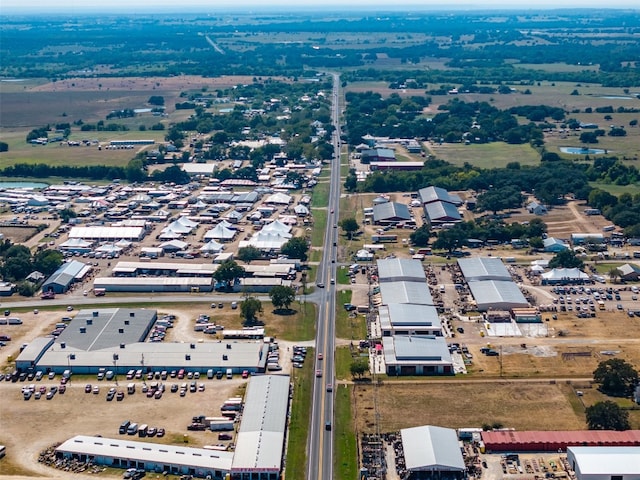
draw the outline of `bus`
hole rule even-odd
[[[374,244],[377,243],[393,243],[397,242],[397,240],[398,236],[394,234],[380,234],[376,235],[372,235],[372,241]]]

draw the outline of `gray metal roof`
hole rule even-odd
[[[528,307],[529,304],[517,285],[511,281],[502,281],[488,280],[486,281],[480,281],[468,282],[469,287],[472,294],[477,305],[478,310],[483,311],[490,309],[508,310],[512,308],[523,307]]]
[[[157,310],[117,308],[106,308],[91,310],[80,310],[67,327],[57,339],[58,344],[65,343],[67,347],[85,351],[99,350],[118,346],[123,343],[143,342],[157,316]]]
[[[467,282],[485,280],[498,280],[511,281],[512,277],[503,263],[499,258],[491,257],[478,257],[474,258],[468,258],[458,259],[458,264]]]
[[[431,186],[420,189],[418,192],[420,199],[423,204],[441,201],[449,203],[456,205],[461,205],[462,201],[458,195],[451,194],[446,190],[439,187]]]
[[[426,275],[421,262],[417,260],[409,259],[391,258],[393,259],[381,259],[377,261],[378,275],[380,283],[391,281],[403,281],[426,282]]]
[[[76,260],[72,260],[63,264],[43,283],[43,290],[46,290],[46,286],[49,284],[56,284],[64,286],[69,286],[73,280],[88,266],[85,264]]]
[[[454,204],[445,202],[438,201],[430,203],[424,205],[425,213],[430,223],[435,223],[456,222],[462,219],[457,207]]]
[[[577,474],[586,475],[601,475],[609,479],[612,475],[622,475],[620,476],[632,475],[628,478],[637,478],[637,475],[640,471],[640,447],[604,446],[580,447],[572,446],[567,448],[567,456],[570,462],[575,460],[576,466],[575,470]]]
[[[434,305],[432,296],[426,282],[410,281],[384,281],[379,284],[381,299],[383,304],[398,303],[403,303],[427,305]]]
[[[465,466],[455,430],[436,426],[423,426],[400,430],[401,435],[407,471],[439,471],[443,472],[464,471]]]
[[[141,462],[146,463],[181,465],[208,470],[230,471],[233,457],[233,452],[220,451],[146,442],[140,442],[125,440],[120,438],[114,439],[79,435],[69,439],[56,448],[56,451],[80,454],[99,457],[135,459]]]
[[[392,220],[403,221],[407,221],[411,219],[411,214],[407,205],[395,202],[388,202],[384,203],[373,205],[373,216],[374,222]]]
[[[407,304],[391,303],[387,305],[380,307],[379,312],[381,324],[388,324],[389,326],[398,327],[410,326],[423,327],[432,326],[441,328],[441,322],[435,307],[429,305]]]
[[[118,354],[117,367],[120,372],[133,368],[149,367],[167,369],[183,368],[202,371],[211,368],[256,369],[265,367],[268,353],[268,345],[261,341],[220,341],[187,343],[167,342],[146,342],[126,343],[124,348],[114,347],[99,350],[85,351],[56,343],[45,352],[37,364],[42,367],[49,367],[57,369],[70,367],[74,369],[96,371],[100,367],[108,367],[114,365],[113,355]],[[227,348],[228,343],[232,348]]]
[[[451,356],[448,347],[444,338],[427,335],[395,335],[391,337],[383,337],[383,347],[386,365],[394,365],[403,364],[414,365],[418,363],[433,364],[439,365],[452,363]]]
[[[280,472],[283,452],[289,399],[289,389],[290,377],[282,375],[253,376],[248,385],[242,422],[237,436],[236,449],[231,470],[238,471],[249,469]]]

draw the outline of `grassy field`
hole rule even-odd
[[[504,168],[508,163],[517,161],[522,165],[535,165],[539,164],[539,153],[528,144],[518,145],[512,145],[502,142],[493,142],[493,143],[473,145],[455,144],[429,144],[428,148],[437,158],[445,160],[457,166],[462,166],[466,163],[482,168]]]
[[[325,231],[327,219],[327,210],[323,208],[313,208],[312,211],[314,222],[313,228],[311,234],[311,245],[314,247],[321,247],[324,245]]]
[[[294,393],[291,408],[291,413],[289,425],[287,451],[286,470],[289,474],[287,477],[296,478],[296,473],[302,472],[306,472],[306,451],[308,434],[310,421],[308,416],[311,409],[311,401],[313,389],[313,373],[311,363],[307,363],[302,369],[293,369],[291,381],[292,381]],[[314,356],[312,350],[310,355]]]
[[[334,460],[334,478],[337,480],[351,480],[356,478],[358,470],[358,463],[353,460],[357,458],[357,441],[356,434],[354,430],[355,424],[352,410],[351,397],[353,387],[345,385],[341,385],[335,387],[335,409],[334,432],[335,451]]]
[[[568,430],[585,428],[584,415],[575,412],[568,400],[569,391],[562,385],[511,383],[506,381],[489,383],[444,384],[422,383],[394,384],[387,382],[377,387],[377,399],[380,415],[380,428],[382,432],[394,431],[412,426],[429,424],[457,428],[473,425],[491,424],[495,422],[521,430]],[[356,385],[354,399],[354,415],[357,419],[357,431],[374,433],[373,385]],[[407,411],[413,412],[409,417]]]
[[[349,290],[339,290],[337,300],[335,322],[336,320],[336,337],[338,338],[352,340],[357,340],[366,338],[366,321],[364,315],[357,315],[353,318],[349,318],[349,313],[343,307],[343,303],[351,303],[352,299],[352,292]]]
[[[591,187],[600,189],[608,192],[613,195],[618,196],[624,193],[629,193],[633,195],[637,194],[640,188],[640,185],[636,184],[625,185],[621,186],[621,185],[608,184],[597,182],[588,182]]]
[[[335,356],[335,364],[336,378],[340,380],[351,380],[350,366],[353,360],[353,358],[350,352],[350,348],[347,346],[336,347]]]

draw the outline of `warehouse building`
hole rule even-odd
[[[640,479],[640,447],[569,447],[567,450],[567,460],[572,469],[575,473],[576,480],[636,480]]]
[[[511,310],[515,308],[526,308],[530,306],[528,302],[519,288],[512,280],[507,281],[490,280],[486,281],[472,281],[467,283],[475,302],[477,310],[483,312],[490,309],[499,310]]]
[[[416,376],[421,375],[454,375],[453,363],[448,347],[444,338],[440,337],[421,335],[409,336],[396,335],[382,338],[386,374],[395,376],[402,375]]]
[[[91,269],[91,266],[75,260],[71,260],[71,261],[64,263],[43,283],[42,288],[43,292],[51,291],[57,294],[62,294],[67,292],[74,282],[82,280]]]
[[[443,328],[435,306],[426,305],[410,304],[391,303],[379,306],[379,319],[383,338],[395,335],[430,335],[438,337],[443,336]]]
[[[219,265],[204,263],[175,263],[153,262],[128,262],[120,261],[113,269],[113,276],[120,277],[135,277],[140,275],[170,277],[191,277],[212,278],[215,271]]]
[[[72,227],[69,233],[69,239],[78,238],[86,240],[103,241],[117,241],[123,239],[133,241],[139,241],[143,239],[146,232],[143,227],[119,227],[91,226],[86,227]]]
[[[426,284],[426,275],[423,267],[420,261],[411,259],[390,258],[386,259],[381,259],[377,261],[378,275],[380,283],[401,281],[422,282]]]
[[[424,282],[410,281],[385,281],[380,283],[378,288],[380,293],[374,297],[374,300],[379,299],[378,304],[387,304],[394,303],[428,305],[434,305],[433,298],[425,280]]]
[[[173,475],[191,475],[199,478],[224,479],[230,471],[234,453],[230,452],[151,443],[79,435],[69,439],[56,448],[56,457],[61,458],[74,459],[81,462],[91,461],[96,464],[116,468],[136,468],[158,473],[168,472]]]
[[[98,310],[81,310],[57,338],[44,337],[31,342],[20,354],[16,361],[18,369],[22,371],[36,369],[60,373],[68,369],[77,374],[96,374],[101,367],[113,370],[117,374],[124,374],[132,369],[142,369],[146,371],[179,370],[205,372],[211,368],[221,371],[231,369],[233,373],[241,373],[244,369],[253,372],[265,372],[269,346],[262,341],[250,342],[210,342],[188,343],[146,341],[157,319],[157,311],[145,309],[107,308]]]
[[[479,257],[477,258],[468,258],[458,259],[458,265],[467,282],[490,280],[507,281],[513,281],[511,276],[504,264],[499,258],[491,257]]]
[[[452,204],[456,206],[461,206],[463,203],[459,195],[451,194],[446,190],[442,188],[433,186],[429,186],[421,189],[418,191],[418,195],[422,204],[424,205],[430,203],[443,202]]]
[[[183,293],[198,292],[209,292],[213,291],[213,279],[200,277],[99,277],[94,280],[94,289],[103,289],[107,292],[129,292],[152,293],[160,293],[179,292]]]
[[[414,221],[407,205],[396,202],[385,202],[373,206],[373,222],[377,225],[388,225],[400,223],[410,223]]]
[[[464,479],[466,470],[457,435],[455,430],[436,426],[422,426],[404,429],[400,431],[406,468],[408,476],[402,477],[412,480],[439,478],[448,479]]]
[[[268,375],[269,376],[252,377],[248,385],[242,421],[237,436],[236,447],[231,468],[231,479],[236,480],[278,480],[282,470],[290,392],[290,376]]]
[[[449,223],[457,223],[461,221],[462,217],[458,209],[455,205],[445,202],[432,202],[424,205],[425,218],[429,225],[439,225]]]

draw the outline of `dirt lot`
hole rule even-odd
[[[38,454],[48,446],[63,441],[76,434],[97,435],[118,437],[117,428],[124,419],[165,428],[167,433],[164,439],[144,439],[169,443],[183,443],[183,435],[188,433],[188,445],[199,447],[210,444],[218,444],[217,434],[210,432],[187,432],[186,427],[193,415],[219,416],[219,407],[225,399],[241,391],[245,382],[241,379],[227,380],[198,379],[205,384],[205,392],[189,393],[183,399],[176,393],[166,392],[160,400],[150,399],[140,392],[143,381],[137,380],[137,394],[125,397],[122,402],[104,400],[109,387],[123,388],[129,382],[120,376],[119,382],[96,381],[95,376],[74,376],[67,392],[50,400],[44,399],[24,401],[20,391],[23,385],[33,383],[36,387],[57,385],[60,379],[13,383],[4,381],[0,382],[0,443],[7,446],[8,456],[0,461],[0,478],[18,478],[13,475],[42,476],[49,478],[68,478],[68,474],[47,468],[37,463]],[[214,337],[193,331],[194,320],[200,312],[211,314],[216,321],[230,328],[238,328],[240,324],[238,310],[231,310],[227,301],[223,310],[211,309],[208,303],[199,303],[178,308],[159,306],[159,313],[174,313],[177,317],[174,329],[170,330],[167,341],[211,341]],[[20,345],[49,332],[63,316],[73,316],[76,312],[67,312],[64,307],[48,308],[35,314],[32,310],[11,312],[24,321],[22,325],[3,326],[1,331],[12,335],[12,340],[1,352],[3,360],[18,354]],[[285,331],[284,325],[299,316],[288,317],[278,316],[267,310],[264,315],[269,333]],[[292,343],[278,339],[283,355],[283,373],[288,373],[290,366],[285,353]],[[101,386],[98,395],[84,393],[84,386],[88,383]],[[187,380],[168,379],[165,384],[181,383]],[[8,365],[4,362],[3,371],[7,371]]]

